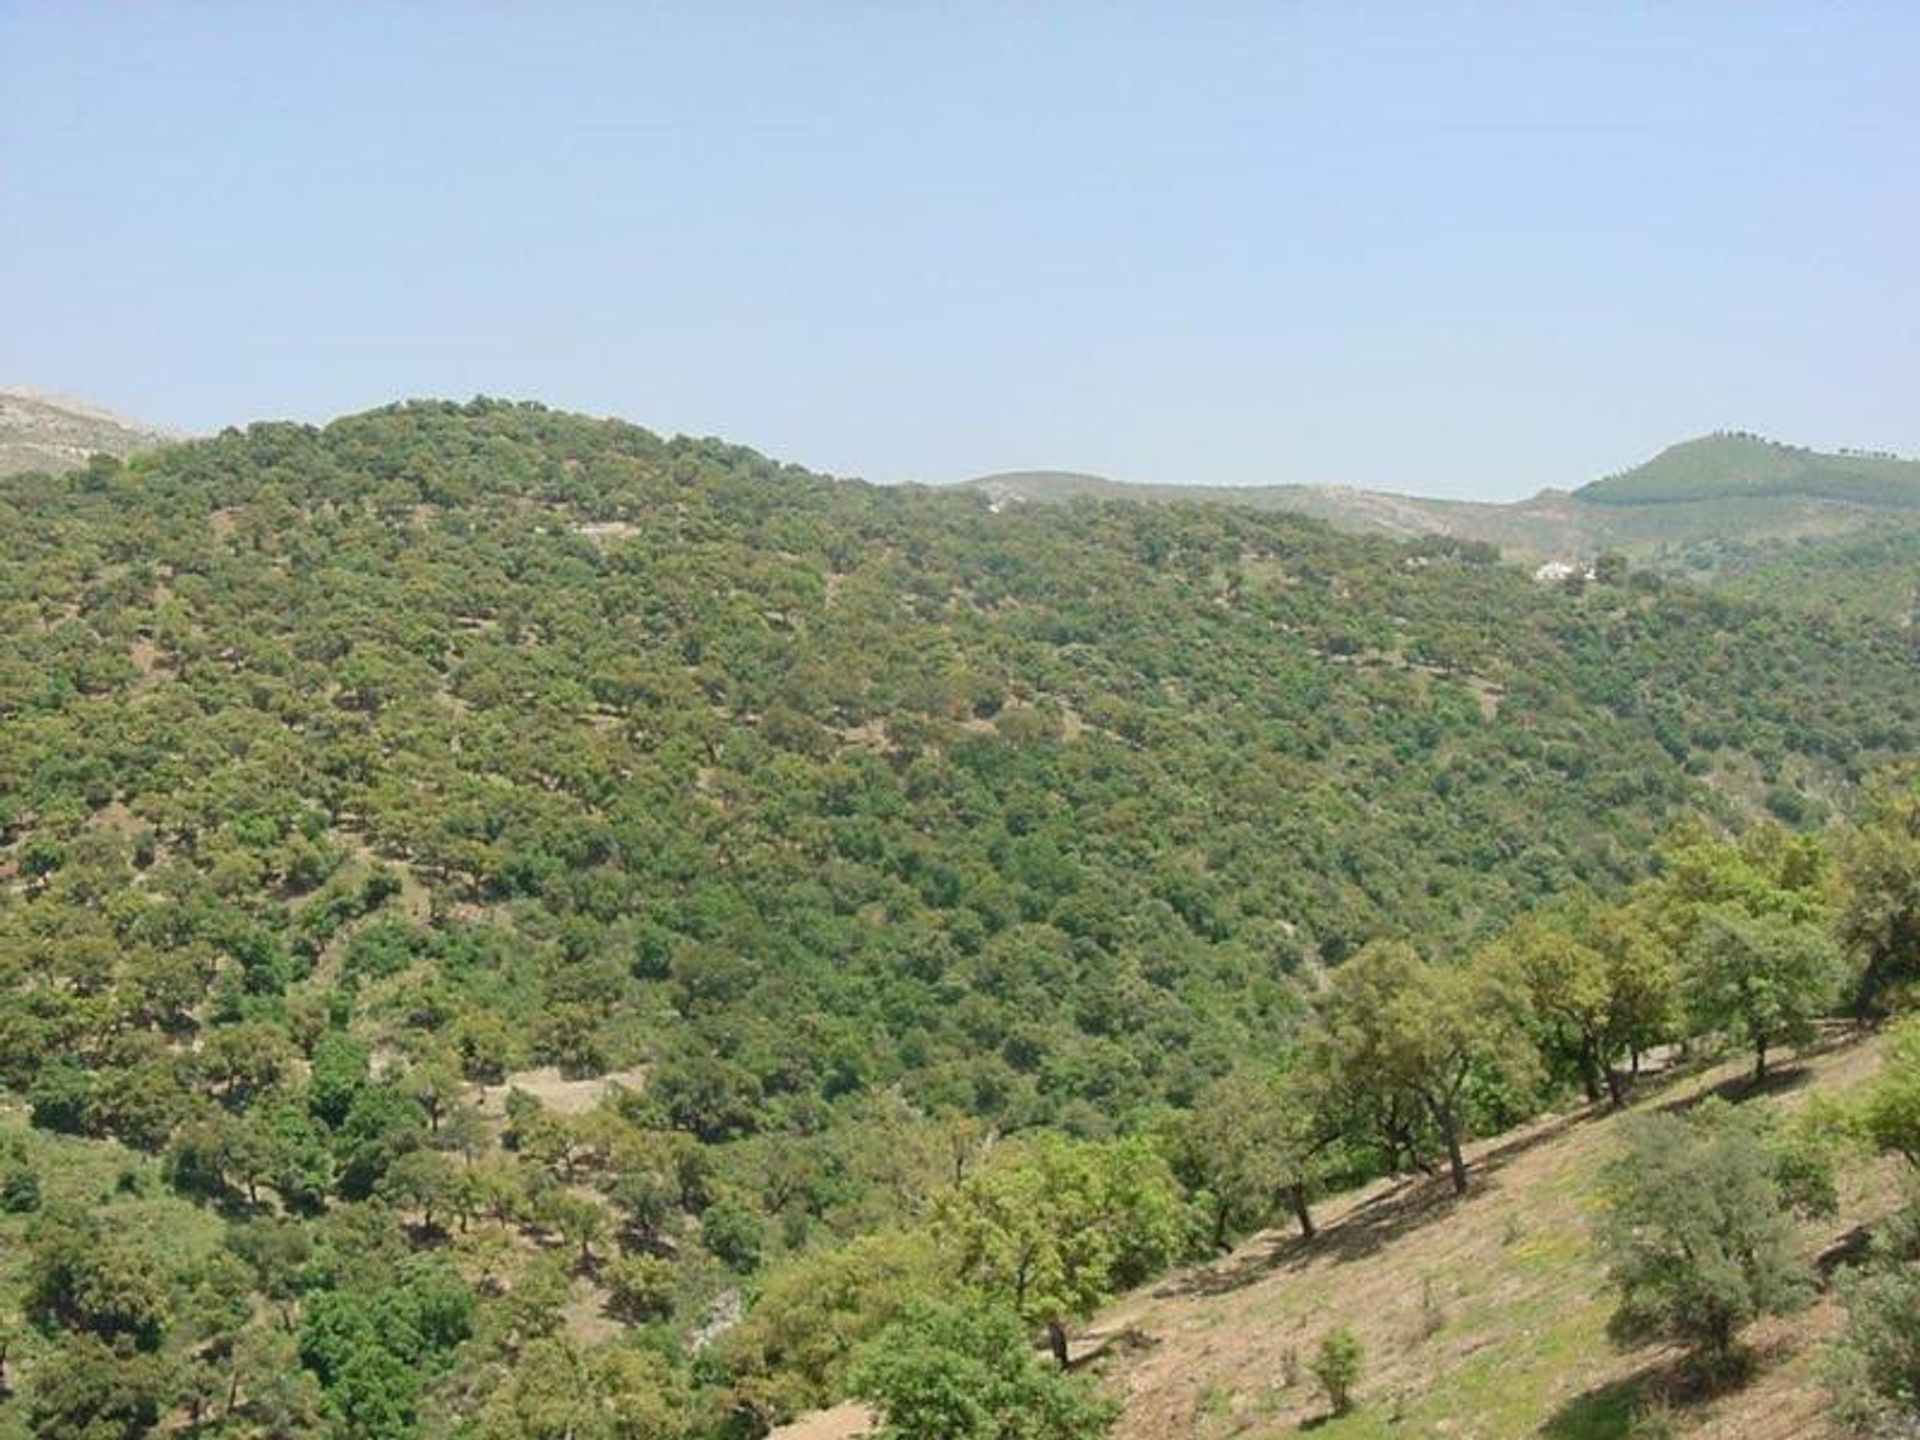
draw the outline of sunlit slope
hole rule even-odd
[[[1002,504],[1051,503],[1087,498],[1219,504],[1308,515],[1343,529],[1405,537],[1438,535],[1493,544],[1513,560],[1579,559],[1612,549],[1661,568],[1686,568],[1693,547],[1732,544],[1762,544],[1845,535],[1871,528],[1920,528],[1920,462],[1856,453],[1825,454],[1743,435],[1713,435],[1675,445],[1639,467],[1573,490],[1545,490],[1527,500],[1503,504],[1456,501],[1334,486],[1302,485],[1223,487],[1130,484],[1069,472],[1014,472],[969,482]]]
[[[1757,1374],[1721,1395],[1696,1395],[1667,1347],[1616,1348],[1605,1333],[1613,1301],[1591,1239],[1602,1168],[1619,1149],[1621,1118],[1594,1109],[1551,1118],[1479,1147],[1475,1188],[1456,1201],[1440,1179],[1384,1183],[1325,1207],[1330,1222],[1311,1245],[1286,1230],[1259,1236],[1217,1265],[1160,1283],[1099,1317],[1082,1341],[1105,1352],[1094,1364],[1127,1401],[1117,1440],[1285,1435],[1308,1425],[1328,1440],[1435,1434],[1486,1440],[1628,1440],[1636,1412],[1666,1415],[1675,1435],[1730,1440],[1813,1440],[1842,1433],[1826,1422],[1831,1397],[1819,1381],[1820,1343],[1837,1322],[1837,1300],[1824,1291],[1811,1311],[1754,1328]],[[1892,1211],[1900,1193],[1896,1161],[1847,1166],[1840,1214],[1802,1226],[1802,1251],[1815,1260]],[[1878,1065],[1875,1042],[1839,1037],[1774,1088],[1742,1103],[1785,1109],[1846,1092]],[[1306,1366],[1320,1335],[1343,1325],[1360,1335],[1367,1357],[1357,1408],[1332,1420]],[[1744,1095],[1733,1066],[1650,1087],[1630,1111],[1688,1103],[1716,1085]]]

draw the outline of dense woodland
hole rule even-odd
[[[0,1436],[475,1436],[498,1440],[743,1436],[849,1390],[881,1399],[900,1434],[998,1434],[996,1414],[1048,1416],[1036,1434],[1097,1434],[1106,1403],[1035,1358],[1112,1292],[1280,1216],[1310,1232],[1316,1195],[1374,1173],[1422,1168],[1470,1185],[1461,1145],[1554,1104],[1617,1099],[1655,1048],[1732,1044],[1764,1068],[1827,1014],[1875,1020],[1900,1007],[1920,965],[1920,802],[1898,768],[1920,751],[1913,631],[1708,595],[1611,563],[1589,584],[1540,587],[1480,544],[1377,541],[1232,508],[1080,503],[993,513],[981,496],[831,481],[739,449],[498,402],[398,406],[317,428],[271,424],[72,473],[0,479]],[[1873,1143],[1905,1144],[1897,1112]]]
[[[1863,533],[1826,538],[1753,542],[1698,542],[1672,548],[1658,558],[1661,568],[1734,597],[1786,605],[1911,629],[1920,625],[1920,525],[1887,524]]]

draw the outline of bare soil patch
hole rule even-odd
[[[644,1089],[645,1075],[641,1070],[627,1070],[590,1078],[567,1078],[557,1067],[541,1067],[508,1074],[502,1084],[478,1087],[474,1098],[481,1115],[495,1119],[504,1118],[507,1096],[515,1088],[538,1100],[545,1109],[560,1115],[581,1115],[593,1110],[616,1085],[633,1091]]]

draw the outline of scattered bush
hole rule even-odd
[[[1363,1367],[1363,1346],[1350,1329],[1342,1327],[1323,1336],[1311,1366],[1313,1374],[1327,1396],[1331,1411],[1337,1415],[1347,1414],[1353,1407],[1353,1392],[1360,1380]]]
[[[17,1161],[0,1168],[0,1212],[15,1214],[30,1213],[39,1209],[41,1202],[41,1189],[38,1173],[25,1163]]]
[[[1755,1120],[1723,1103],[1708,1101],[1685,1118],[1662,1114],[1633,1117],[1626,1128],[1627,1152],[1610,1167],[1606,1179],[1607,1212],[1600,1231],[1612,1281],[1622,1297],[1612,1323],[1615,1337],[1626,1344],[1657,1336],[1688,1346],[1705,1369],[1717,1372],[1732,1367],[1739,1331],[1759,1315],[1786,1312],[1806,1301],[1811,1277],[1799,1254],[1777,1174],[1777,1160],[1765,1143]]]
[[[1854,1430],[1872,1435],[1909,1435],[1920,1431],[1920,1201],[1916,1201],[1880,1232],[1865,1266],[1839,1277],[1838,1288],[1847,1312],[1845,1327],[1828,1355],[1827,1378],[1835,1396],[1837,1417]]]
[[[603,1268],[601,1278],[609,1292],[608,1310],[617,1317],[630,1323],[643,1323],[668,1317],[673,1312],[676,1288],[674,1267],[670,1262],[651,1256],[630,1256],[616,1259]]]

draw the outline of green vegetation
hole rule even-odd
[[[1203,1209],[1212,1211],[1208,1234],[1215,1250],[1226,1248],[1229,1236],[1257,1225],[1271,1210],[1277,1197],[1284,1197],[1305,1239],[1315,1234],[1310,1203],[1324,1176],[1334,1170],[1340,1130],[1324,1118],[1332,1109],[1308,1091],[1303,1071],[1279,1078],[1251,1069],[1240,1069],[1221,1077],[1202,1090],[1168,1145],[1175,1168]]]
[[[1877,1150],[1898,1155],[1920,1172],[1920,1016],[1902,1022],[1889,1043],[1884,1072],[1862,1100],[1859,1117],[1862,1134]]]
[[[1117,1408],[1095,1395],[1087,1384],[1044,1369],[1034,1356],[1025,1327],[1012,1312],[995,1307],[927,1305],[882,1332],[855,1364],[853,1384],[856,1391],[873,1402],[886,1418],[880,1434],[886,1440],[1084,1440],[1104,1434]]]
[[[1586,503],[1611,505],[1658,504],[1746,497],[1797,496],[1903,508],[1920,507],[1920,461],[1856,452],[1825,454],[1743,433],[1721,433],[1671,446],[1643,465],[1582,487],[1575,495]]]
[[[1842,1420],[1857,1432],[1870,1435],[1896,1435],[1911,1427],[1920,1409],[1920,1201],[1916,1201],[1905,1213],[1876,1236],[1867,1262],[1840,1277],[1840,1290],[1847,1322],[1829,1359],[1828,1378],[1837,1400]]]
[[[1870,528],[1839,535],[1733,541],[1717,537],[1674,546],[1647,557],[1659,570],[1735,598],[1789,605],[1826,614],[1904,627],[1920,623],[1920,522],[1920,517],[1881,511]]]
[[[1627,1133],[1627,1147],[1608,1180],[1609,1214],[1601,1236],[1611,1259],[1611,1278],[1623,1296],[1615,1328],[1623,1338],[1668,1337],[1694,1348],[1711,1368],[1727,1366],[1739,1331],[1757,1316],[1785,1311],[1807,1302],[1811,1286],[1763,1139],[1745,1114],[1709,1101],[1684,1118],[1658,1114],[1638,1117]]]
[[[1548,560],[1593,562],[1608,555],[1744,599],[1902,625],[1910,623],[1916,604],[1916,560],[1920,560],[1920,461],[1846,451],[1826,454],[1737,434],[1721,434],[1676,444],[1641,466],[1572,491],[1550,490],[1507,504],[1451,500],[1326,486],[1281,485],[1240,488],[1119,483],[1066,472],[1027,472],[985,477],[970,484],[1003,507],[1093,500],[1185,506],[1205,504],[1308,516],[1344,530],[1409,539],[1436,551],[1497,553],[1530,566]]]
[[[1882,1071],[1857,1100],[1854,1114],[1859,1135],[1874,1149],[1901,1157],[1909,1168],[1910,1199],[1904,1210],[1876,1229],[1866,1261],[1839,1279],[1847,1321],[1830,1357],[1828,1378],[1847,1424],[1862,1434],[1897,1434],[1920,1417],[1920,1189],[1913,1188],[1914,1175],[1920,1174],[1920,1015],[1902,1021],[1888,1043]]]
[[[1640,1055],[1665,1043],[1791,1045],[1840,992],[1888,1008],[1914,973],[1900,793],[1831,838],[1759,822],[1763,803],[1809,830],[1920,741],[1920,700],[1901,638],[1705,597],[1616,570],[1579,589],[1539,587],[1471,545],[1400,546],[1234,509],[1083,504],[1009,518],[970,496],[838,484],[723,446],[486,401],[397,407],[316,429],[276,424],[0,490],[0,1330],[7,1338],[0,1436],[198,1434],[739,1437],[861,1386],[899,1433],[1004,1434],[1010,1414],[1056,1415],[1051,1434],[1093,1434],[1107,1409],[1027,1351],[1044,1338],[1064,1366],[1072,1327],[1116,1293],[1287,1212],[1311,1238],[1316,1195],[1403,1168],[1473,1184],[1467,1146],[1578,1092],[1626,1094]]]
[[[1533,1039],[1544,1061],[1556,1075],[1575,1077],[1589,1101],[1604,1094],[1618,1107],[1625,1091],[1624,1063],[1637,1068],[1638,1058],[1673,1027],[1678,975],[1674,957],[1657,939],[1643,912],[1603,905],[1583,891],[1520,921],[1508,934],[1493,959],[1519,988],[1533,1020]]]
[[[1883,1015],[1893,1006],[1920,1001],[1920,789],[1905,791],[1893,786],[1875,798],[1863,823],[1850,835],[1839,854],[1844,898],[1839,933],[1848,950],[1861,961],[1853,1005],[1857,1013],[1869,1017]]]
[[[1420,1167],[1424,1137],[1431,1136],[1445,1152],[1454,1191],[1464,1192],[1469,1181],[1462,1147],[1474,1123],[1470,1106],[1488,1086],[1525,1094],[1533,1056],[1526,1046],[1519,1008],[1487,964],[1441,966],[1426,961],[1404,942],[1374,942],[1334,973],[1305,1044],[1309,1073],[1314,1075],[1322,1113],[1343,1118],[1350,1131],[1376,1136],[1390,1168],[1401,1154]]]
[[[1314,1376],[1326,1395],[1333,1415],[1345,1415],[1353,1407],[1353,1393],[1361,1378],[1363,1366],[1363,1346],[1351,1330],[1343,1328],[1330,1332],[1321,1338],[1311,1366]]]
[[[1171,1171],[1142,1140],[1095,1146],[1046,1137],[1014,1164],[987,1167],[962,1181],[938,1200],[933,1223],[957,1259],[961,1276],[1034,1329],[1044,1329],[1059,1367],[1069,1365],[1067,1323],[1087,1317],[1118,1288],[1147,1279],[1184,1250],[1183,1209]]]

